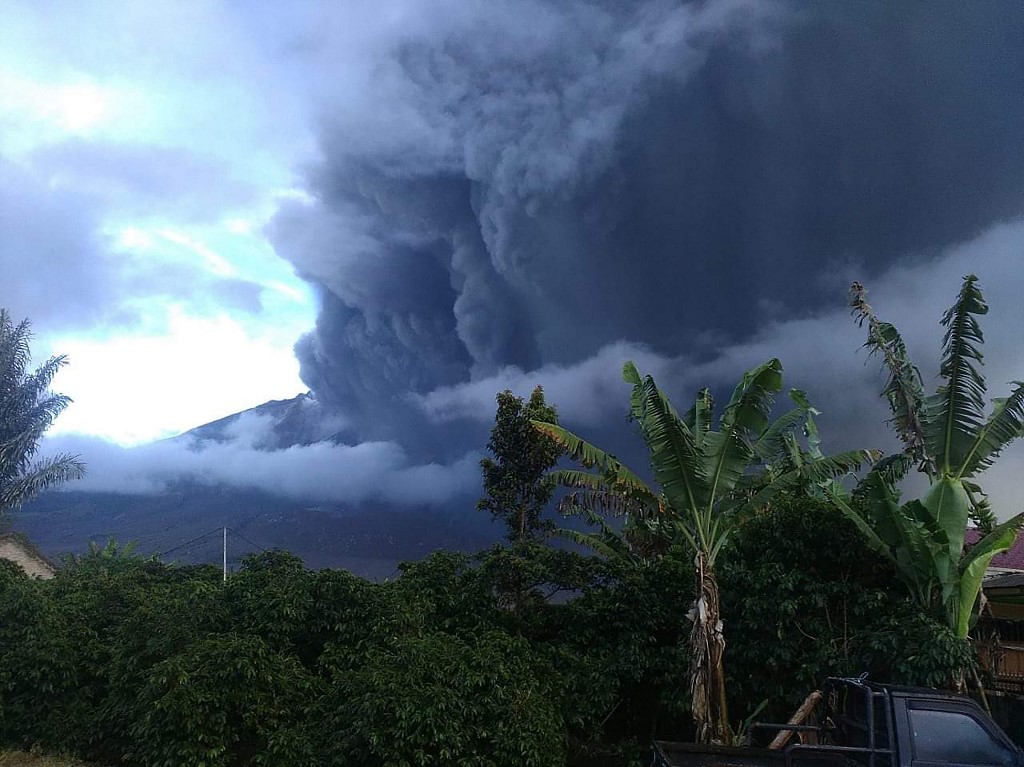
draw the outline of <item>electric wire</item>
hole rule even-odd
[[[229,533],[234,535],[253,546],[254,546],[264,552],[268,550],[259,544],[252,541],[238,531],[228,528]]]
[[[168,554],[186,547],[213,534],[222,532],[223,527],[219,527],[202,534],[168,550],[159,553],[155,556],[162,557]]]

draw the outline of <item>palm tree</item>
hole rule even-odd
[[[736,387],[714,430],[715,404],[707,388],[700,391],[692,408],[681,418],[650,376],[642,377],[632,362],[624,365],[624,379],[633,386],[630,412],[646,443],[657,491],[615,458],[560,427],[534,421],[534,426],[564,446],[568,454],[590,471],[561,471],[555,476],[572,490],[560,504],[561,510],[601,521],[601,533],[575,537],[601,552],[640,563],[662,555],[672,546],[685,545],[694,555],[695,580],[691,640],[692,653],[691,680],[692,707],[699,743],[730,743],[732,736],[728,716],[723,660],[725,642],[714,566],[729,536],[746,514],[769,501],[775,491],[795,487],[799,476],[811,483],[830,480],[878,457],[870,451],[857,451],[826,458],[817,450],[816,431],[811,432],[814,411],[798,389],[790,393],[797,407],[773,422],[769,416],[774,396],[781,389],[782,367],[776,358],[747,372]],[[626,516],[621,538],[597,517],[599,512]],[[809,438],[810,452],[800,449],[793,433],[800,428]],[[754,468],[772,468],[768,475],[751,473]]]
[[[985,571],[994,556],[1011,547],[1024,518],[1022,513],[998,525],[987,498],[975,480],[1010,442],[1024,434],[1024,384],[1016,381],[1009,397],[994,399],[992,412],[985,417],[986,383],[981,373],[983,336],[977,317],[989,311],[973,274],[965,277],[956,301],[940,320],[945,329],[939,376],[943,381],[934,394],[926,396],[919,371],[911,362],[902,338],[894,326],[879,320],[866,300],[866,290],[857,282],[851,289],[851,307],[860,324],[868,327],[867,349],[881,355],[889,377],[883,390],[893,415],[891,423],[906,449],[875,466],[858,489],[859,503],[837,487],[830,492],[837,505],[861,530],[872,547],[890,560],[917,603],[943,620],[962,639],[968,638]],[[914,465],[929,478],[930,488],[922,498],[901,503],[896,484]],[[973,547],[965,548],[965,530],[972,519],[985,534]]]
[[[30,360],[29,342],[31,335],[28,319],[14,325],[8,312],[0,308],[0,514],[29,500],[43,490],[84,475],[84,466],[77,456],[62,454],[34,461],[41,437],[55,419],[70,403],[70,398],[48,391],[53,377],[66,360],[63,356],[50,358],[34,372],[28,372]]]

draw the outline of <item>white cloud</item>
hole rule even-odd
[[[281,328],[271,333],[265,328],[255,332],[237,320],[226,316],[203,318],[186,315],[172,306],[167,311],[166,326],[156,326],[147,331],[115,337],[60,336],[49,340],[52,347],[68,355],[70,363],[55,380],[55,388],[76,400],[56,422],[53,433],[92,433],[122,444],[134,444],[174,434],[268,400],[294,397],[300,390],[297,363],[290,347],[298,328]]]
[[[402,505],[442,506],[456,498],[475,492],[479,484],[478,454],[471,453],[450,464],[412,464],[401,447],[391,442],[371,442],[352,445],[341,445],[324,442],[274,451],[261,450],[253,446],[260,441],[259,429],[271,424],[251,419],[232,442],[202,442],[194,446],[183,440],[169,440],[127,449],[92,437],[58,437],[46,439],[46,452],[66,451],[81,455],[89,467],[86,478],[66,486],[66,490],[148,494],[159,494],[178,481],[211,486],[225,485],[261,491],[298,500],[357,504],[368,501],[382,501]]]

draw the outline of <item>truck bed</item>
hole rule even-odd
[[[746,747],[706,746],[682,742],[656,741],[654,745],[655,757],[654,764],[658,767],[785,767],[786,763],[785,751]],[[815,754],[794,755],[792,763],[794,767],[850,767],[859,763],[840,754]]]

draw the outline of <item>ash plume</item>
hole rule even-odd
[[[673,2],[439,3],[405,23],[367,32],[364,68],[324,87],[319,161],[305,171],[308,199],[283,206],[269,229],[275,246],[322,294],[317,328],[296,345],[304,379],[322,401],[341,409],[362,439],[388,439],[407,433],[422,413],[413,399],[502,373],[577,364],[618,341],[634,342],[660,356],[706,359],[724,344],[741,343],[766,321],[840,305],[850,272],[869,280],[899,262],[927,259],[1023,212],[1024,8],[1021,4]],[[312,39],[310,50],[329,48],[327,41]]]

